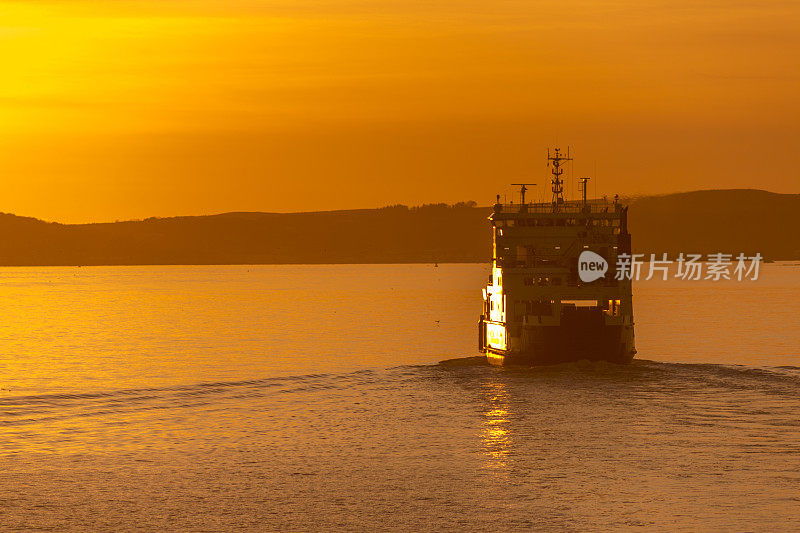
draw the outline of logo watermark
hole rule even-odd
[[[634,280],[659,278],[665,281],[671,277],[678,279],[692,281],[703,280],[718,281],[722,280],[753,281],[758,280],[760,265],[763,259],[760,253],[750,256],[741,253],[737,255],[723,253],[701,254],[688,254],[680,253],[676,260],[668,259],[666,252],[659,256],[649,253],[649,260],[645,260],[645,254],[634,254],[620,253],[617,257],[614,278],[618,280]],[[588,283],[604,277],[608,269],[608,263],[601,255],[585,249],[580,255],[578,261],[578,273],[581,281]],[[644,263],[648,265],[646,277],[642,272]],[[676,271],[673,275],[670,268],[676,264]]]
[[[596,253],[585,249],[579,256],[578,265],[578,273],[581,280],[586,283],[594,281],[603,277],[608,270],[608,263],[603,257]]]

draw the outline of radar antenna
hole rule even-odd
[[[554,155],[551,155],[549,147],[547,158],[549,167],[552,163],[552,168],[551,173],[554,175],[551,179],[553,196],[552,199],[554,213],[558,211],[560,206],[564,203],[563,192],[563,180],[561,177],[563,170],[561,167],[563,161],[570,161],[573,159],[569,154],[569,149],[568,147],[566,156],[562,155],[559,148],[554,148]]]

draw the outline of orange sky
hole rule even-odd
[[[753,187],[800,193],[800,3],[787,1],[689,0],[656,1],[514,0],[134,0],[0,2],[0,210],[68,223],[243,210],[278,211],[333,209],[473,199],[486,205],[520,179],[545,183],[544,153],[547,145],[570,143],[576,151],[575,174],[595,176],[597,193],[654,193],[717,187]]]

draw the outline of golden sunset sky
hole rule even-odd
[[[546,183],[546,146],[570,144],[575,150],[574,176],[592,175],[597,194],[649,194],[708,188],[753,188],[800,193],[800,3],[791,1],[685,0],[563,1],[475,0],[141,0],[0,2],[0,210],[65,223],[235,211],[302,211],[473,200],[488,206],[496,193],[510,193],[508,183],[523,180]]]

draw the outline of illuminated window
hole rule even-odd
[[[564,306],[587,307],[597,307],[599,301],[595,300],[561,300],[561,304]]]
[[[604,313],[610,316],[620,316],[621,301],[618,299],[609,299],[607,302],[607,307],[604,311]]]

